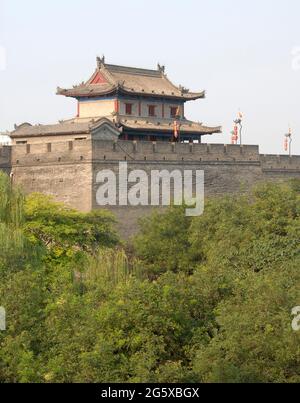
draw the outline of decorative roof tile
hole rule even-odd
[[[205,91],[194,93],[181,86],[177,87],[166,76],[164,67],[159,65],[157,70],[144,69],[107,64],[104,63],[104,59],[97,58],[97,68],[91,78],[85,83],[75,86],[71,89],[63,89],[58,87],[57,94],[69,97],[85,97],[106,95],[118,92],[126,94],[145,95],[149,95],[159,97],[163,94],[165,98],[175,98],[185,100],[193,100],[205,97]]]
[[[61,123],[52,125],[37,125],[33,126],[27,123],[17,126],[15,130],[9,134],[11,138],[39,137],[74,134],[88,134],[94,131],[104,123],[108,124],[117,129],[121,132],[122,128],[134,130],[149,130],[172,133],[173,130],[174,120],[168,119],[160,120],[153,118],[149,119],[139,118],[130,119],[119,115],[116,121],[115,120],[103,117],[98,119],[80,122],[76,119],[68,121],[62,121]],[[190,121],[183,119],[178,121],[179,122],[180,130],[185,133],[205,135],[206,134],[221,133],[221,127],[209,127],[205,126],[200,123]]]
[[[166,119],[163,120],[151,119],[146,120],[142,118],[137,119],[133,119],[123,118],[121,115],[119,118],[119,123],[124,127],[128,129],[137,130],[146,130],[163,131],[172,132],[173,130],[174,120]],[[183,119],[178,121],[180,129],[182,132],[194,134],[208,134],[221,133],[222,129],[220,126],[216,127],[211,127],[205,126],[200,123],[194,122],[187,120]]]
[[[91,122],[79,123],[74,123],[70,122],[66,123],[64,122],[59,124],[49,125],[37,125],[33,126],[28,124],[19,126],[10,134],[11,138],[26,137],[26,136],[31,137],[47,136],[51,135],[85,133],[89,133]]]

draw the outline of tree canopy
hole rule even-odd
[[[114,230],[114,218],[106,212],[80,213],[43,195],[35,194],[24,197],[18,189],[12,186],[5,175],[0,174],[0,305],[6,308],[8,329],[0,332],[0,382],[237,382],[273,382],[296,383],[300,381],[300,333],[292,329],[292,308],[300,305],[300,199],[298,183],[282,184],[263,184],[246,194],[208,199],[202,217],[186,218],[182,207],[172,207],[165,212],[144,219],[128,257]]]

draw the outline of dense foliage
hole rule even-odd
[[[262,185],[247,195],[212,199],[207,202],[204,216],[186,219],[183,208],[171,208],[163,215],[155,213],[152,217],[144,219],[128,259],[113,229],[114,220],[107,212],[83,214],[56,203],[48,197],[36,194],[24,199],[18,189],[12,189],[7,177],[0,174],[0,305],[5,307],[7,312],[7,330],[0,332],[0,382],[300,382],[300,333],[292,330],[291,309],[300,304],[300,210],[299,183],[294,182],[289,185]]]

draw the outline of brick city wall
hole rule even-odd
[[[0,169],[8,173],[12,172],[14,182],[20,184],[26,193],[37,192],[53,195],[57,200],[62,201],[82,211],[89,211],[94,208],[98,208],[96,201],[96,193],[99,186],[96,182],[97,173],[104,169],[113,170],[117,175],[119,161],[126,161],[128,165],[128,170],[141,169],[150,174],[151,170],[195,170],[203,170],[205,174],[205,191],[207,195],[217,195],[237,192],[249,189],[256,183],[267,180],[280,181],[296,177],[300,178],[300,156],[292,156],[260,155],[258,146],[246,146],[211,144],[173,144],[166,142],[140,142],[101,140],[81,140],[75,141],[20,145],[0,147]],[[151,211],[150,207],[129,207],[110,207],[111,211],[117,216],[121,233],[125,236],[136,232],[138,219]]]

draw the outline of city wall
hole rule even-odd
[[[13,182],[20,185],[26,193],[39,192],[52,195],[58,200],[66,203],[82,211],[88,211],[98,207],[96,201],[96,194],[98,186],[96,179],[97,173],[104,169],[111,169],[118,175],[118,161],[126,161],[128,165],[128,170],[141,169],[149,173],[152,169],[159,170],[203,170],[205,174],[205,194],[210,195],[218,195],[243,191],[249,189],[258,182],[269,180],[274,181],[282,181],[292,178],[300,178],[300,156],[272,155],[260,155],[258,146],[247,145],[243,146],[214,144],[174,144],[166,142],[140,142],[101,140],[80,140],[37,144],[29,144],[0,147],[0,169],[11,175]],[[117,216],[121,233],[127,237],[137,231],[137,219],[150,213],[151,208],[147,207],[110,207],[111,211]]]

